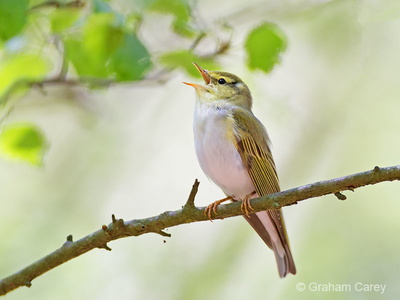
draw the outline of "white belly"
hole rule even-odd
[[[244,197],[254,191],[254,187],[246,169],[242,162],[240,155],[236,149],[234,142],[228,139],[227,131],[234,131],[231,123],[226,120],[230,118],[229,110],[223,109],[218,110],[214,107],[210,107],[202,105],[197,105],[195,110],[194,125],[195,147],[198,160],[201,167],[205,174],[227,194],[237,200],[243,200]]]

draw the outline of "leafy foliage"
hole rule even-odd
[[[67,51],[67,58],[71,60],[78,74],[82,76],[107,77],[110,73],[106,64],[109,60],[112,54],[117,48],[121,42],[123,37],[123,30],[118,26],[114,16],[112,13],[98,13],[90,16],[82,29],[81,35],[74,37],[67,37],[65,40]]]
[[[195,35],[195,31],[190,25],[191,12],[190,8],[188,4],[185,0],[157,0],[153,1],[148,1],[148,10],[164,14],[170,14],[175,17],[172,23],[173,30],[177,33],[183,36],[189,37],[193,37]]]
[[[80,0],[47,1],[33,0],[0,0],[0,103],[7,104],[6,98],[14,96],[17,91],[25,91],[34,86],[40,86],[47,80],[61,83],[68,78],[73,78],[75,82],[90,82],[91,87],[101,87],[104,82],[120,82],[139,81],[145,79],[153,69],[167,71],[174,69],[181,69],[191,76],[200,76],[192,65],[193,61],[208,69],[220,69],[216,59],[219,55],[225,54],[231,43],[215,38],[214,27],[200,29],[193,15],[192,8],[187,0],[147,0],[137,1],[131,5],[132,10],[124,11],[115,7],[115,1],[99,0],[88,1]],[[248,56],[248,65],[250,69],[260,69],[267,72],[279,61],[279,54],[286,48],[286,40],[283,33],[277,26],[270,23],[265,23],[252,31],[247,38],[245,46]],[[171,16],[171,34],[188,46],[177,48],[173,45],[166,45],[162,51],[154,51],[146,43],[146,36],[142,35],[142,25],[148,19],[157,18],[157,14]],[[10,157],[19,157],[36,165],[39,158],[22,158],[21,152],[3,143],[3,153]],[[200,55],[196,50],[201,44],[204,37],[216,44],[214,53]],[[29,134],[26,128],[19,133]],[[31,128],[30,137],[34,132],[39,133]],[[33,157],[39,157],[39,149]],[[48,55],[49,51],[57,55]]]
[[[41,132],[34,124],[14,124],[4,128],[0,133],[0,150],[5,156],[35,165],[42,165],[43,156],[47,146],[44,135]]]
[[[8,55],[4,59],[0,61],[0,96],[6,92],[10,87],[16,83],[25,81],[38,80],[44,78],[49,70],[48,64],[44,58],[39,55],[25,52],[27,53],[16,54],[12,54]]]
[[[51,26],[51,30],[55,33],[60,33],[60,34],[65,30],[66,30],[75,24],[75,23],[81,15],[81,10],[74,8],[60,8],[52,11],[49,15],[50,22]]]
[[[287,44],[286,38],[282,30],[277,25],[270,23],[264,23],[251,31],[247,38],[245,45],[248,57],[247,64],[250,69],[259,69],[265,72],[270,72],[279,61],[280,55],[286,48]]]
[[[20,32],[24,27],[26,23],[27,19],[28,0],[17,0],[19,1],[11,0],[0,0],[0,39],[5,41],[11,38]]]
[[[147,70],[151,67],[150,55],[145,47],[137,37],[135,34],[125,33],[122,40],[121,44],[113,54],[111,57],[110,66],[109,64],[110,69],[114,71],[116,75],[116,79],[119,81],[127,81],[140,80],[145,74]]]

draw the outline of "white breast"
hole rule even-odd
[[[201,167],[206,175],[224,191],[224,193],[238,200],[242,200],[246,195],[254,191],[254,187],[246,169],[243,164],[240,156],[233,142],[229,138],[227,132],[234,132],[233,123],[228,121],[232,119],[232,112],[233,107],[230,105],[226,105],[218,107],[205,104],[197,103],[194,114],[194,125],[193,123],[195,142],[195,147],[198,160]]]

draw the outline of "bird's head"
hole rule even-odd
[[[204,79],[205,85],[201,85],[197,84],[184,82],[184,83],[193,87],[196,88],[197,100],[204,103],[211,103],[221,101],[225,101],[230,103],[250,110],[251,109],[252,101],[250,90],[244,82],[240,78],[233,74],[225,72],[215,71],[210,71],[203,69],[195,63],[193,63]]]

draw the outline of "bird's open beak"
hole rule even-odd
[[[194,63],[193,64],[197,69],[200,73],[204,80],[207,85],[211,82],[211,79],[207,71],[201,68],[198,64]]]
[[[211,82],[211,78],[206,70],[202,69],[199,65],[193,62],[193,64],[197,69],[203,78],[205,82],[206,86],[207,85]],[[202,86],[197,84],[184,82],[183,83],[193,87],[196,88],[205,88]]]

